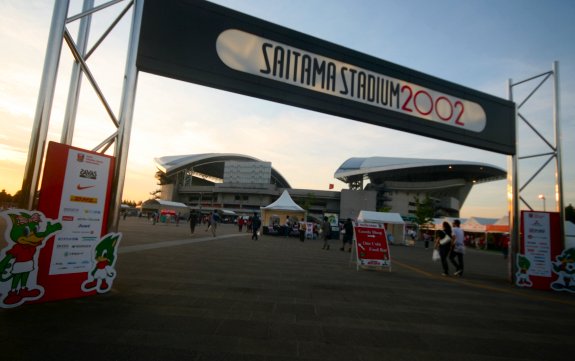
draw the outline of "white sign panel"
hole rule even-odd
[[[62,222],[62,231],[55,237],[50,269],[50,275],[88,272],[92,270],[92,247],[100,240],[104,219],[104,210],[109,173],[110,161],[109,157],[84,152],[74,149],[69,149],[59,214]]]
[[[524,227],[524,255],[532,262],[528,272],[530,275],[537,276],[550,277],[552,268],[551,259],[551,245],[550,222],[549,213],[535,212],[525,212],[523,217]]]
[[[474,132],[482,132],[486,125],[486,115],[484,110],[479,104],[411,83],[345,63],[235,29],[230,29],[221,33],[217,40],[216,47],[219,58],[230,68],[243,72],[319,92],[420,118]]]

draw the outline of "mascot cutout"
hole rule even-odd
[[[81,287],[83,291],[88,292],[95,290],[99,293],[104,293],[110,290],[117,273],[114,268],[117,257],[117,250],[121,237],[121,233],[109,233],[101,238],[98,244],[92,249],[93,257],[93,267],[92,271],[88,272],[88,279],[83,283]]]
[[[564,250],[561,255],[556,256],[556,261],[552,263],[553,272],[557,274],[558,278],[550,285],[553,290],[558,291],[565,291],[575,293],[575,248],[570,248]]]
[[[51,219],[47,219],[42,212],[17,209],[0,212],[0,214],[6,221],[6,229],[4,238],[8,245],[0,251],[0,307],[9,308],[18,306],[28,301],[40,299],[44,293],[44,288],[37,284],[38,264],[39,251],[44,247],[47,239],[62,229],[61,224]]]
[[[531,261],[525,256],[521,254],[517,254],[517,262],[516,283],[517,287],[532,287],[533,285],[530,279],[529,280],[529,275],[528,271],[531,266]]]

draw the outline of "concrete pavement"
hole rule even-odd
[[[366,360],[564,360],[573,358],[575,295],[518,289],[507,282],[507,265],[499,254],[470,250],[466,254],[465,278],[440,277],[440,265],[431,261],[431,250],[417,247],[391,246],[392,271],[357,271],[350,262],[350,254],[339,251],[339,242],[333,241],[331,251],[322,251],[320,241],[264,236],[257,242],[231,225],[221,225],[215,239],[200,226],[192,237],[186,224],[153,225],[144,219],[128,218],[119,225],[123,234],[117,266],[118,275],[112,291],[104,295],[33,305],[0,311],[0,360]]]

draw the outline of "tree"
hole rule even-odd
[[[316,200],[315,195],[314,193],[308,193],[304,199],[303,200],[302,204],[300,205],[306,212],[307,213],[311,207],[311,206],[315,201]]]
[[[154,191],[149,193],[152,197],[152,199],[160,199],[161,191],[161,189],[158,189]]]
[[[416,205],[415,216],[415,223],[419,226],[420,230],[422,226],[432,223],[435,211],[432,199],[427,195],[426,195],[425,199],[421,202],[418,196],[414,196],[414,201]]]
[[[575,223],[575,209],[570,203],[565,209],[565,220],[570,221],[573,223]]]
[[[2,190],[0,193],[0,204],[8,203],[11,202],[12,198],[13,197],[4,190],[6,189],[2,189]]]

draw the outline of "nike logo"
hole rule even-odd
[[[95,187],[95,185],[85,186],[81,186],[79,183],[77,186],[78,191],[79,190],[83,190]]]

